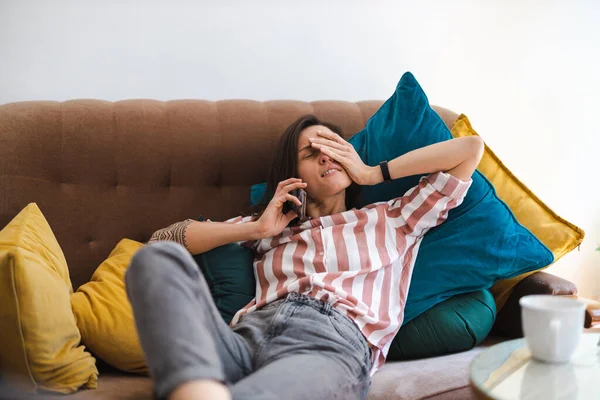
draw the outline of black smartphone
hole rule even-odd
[[[295,202],[289,201],[285,202],[287,207],[284,207],[283,213],[286,213],[291,210],[295,211],[297,213],[298,217],[302,222],[306,220],[306,193],[303,189],[299,188],[299,189],[290,190],[290,194],[296,197],[300,200],[301,204],[299,207]]]

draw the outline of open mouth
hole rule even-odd
[[[339,171],[335,169],[331,169],[327,171],[320,177],[322,177],[327,178],[332,176],[338,173],[339,173]]]

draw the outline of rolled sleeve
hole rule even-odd
[[[450,210],[460,205],[464,199],[473,180],[463,181],[450,174],[441,171],[421,177],[418,184],[406,192],[403,196],[388,201],[387,217],[396,229],[400,229],[407,235],[419,236],[423,235],[431,228],[440,224],[446,219]]]
[[[448,173],[442,172],[440,171],[421,178],[421,180],[426,180],[436,190],[443,195],[452,199],[464,199],[468,190],[472,183],[472,178],[468,181],[463,181]]]

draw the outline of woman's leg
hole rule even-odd
[[[245,340],[224,322],[215,305],[208,286],[194,260],[184,247],[174,242],[153,242],[139,250],[134,256],[126,273],[125,279],[127,292],[132,305],[138,334],[154,383],[154,393],[159,398],[165,398],[185,382],[190,389],[194,380],[209,380],[231,385],[251,372],[251,357],[250,350]]]
[[[264,328],[264,339],[256,352],[256,360],[255,371],[233,385],[231,391],[233,400],[308,399],[314,400],[323,399],[365,399],[370,385],[371,353],[365,338],[351,320],[332,308],[329,304],[299,293],[291,293],[284,302],[275,309],[271,308],[264,311],[258,310],[245,316],[242,322],[252,326],[260,326],[253,318],[265,320],[261,314],[271,314],[268,326]]]

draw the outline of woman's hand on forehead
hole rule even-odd
[[[360,185],[368,185],[373,184],[373,167],[367,166],[362,160],[359,155],[351,144],[337,134],[323,131],[317,131],[318,138],[310,138],[311,147],[319,149],[324,154],[328,156],[340,164],[348,174],[353,181]]]
[[[324,131],[320,130],[315,133],[319,136],[321,136],[327,139],[329,139],[339,143],[347,143],[347,141],[339,135],[328,131]]]

